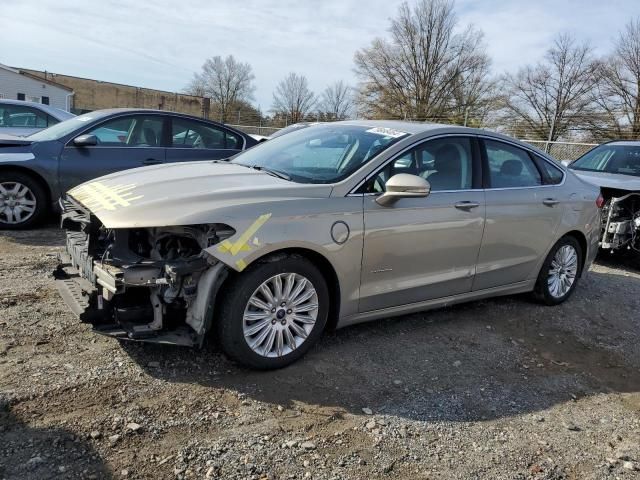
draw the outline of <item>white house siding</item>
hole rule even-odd
[[[43,96],[49,97],[49,105],[58,108],[69,111],[68,96],[73,92],[45,82],[39,81],[33,78],[18,73],[12,69],[0,65],[0,98],[18,100],[18,93],[25,93],[25,100],[40,102]]]

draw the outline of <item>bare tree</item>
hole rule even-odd
[[[355,53],[355,70],[361,81],[358,98],[359,110],[367,116],[418,119],[447,119],[454,110],[462,105],[466,108],[474,108],[485,88],[475,88],[474,93],[462,91],[466,86],[463,77],[476,78],[478,82],[484,83],[488,74],[489,59],[484,52],[481,33],[469,27],[460,34],[454,33],[457,23],[453,0],[419,0],[413,8],[404,2],[400,7],[397,16],[391,20],[390,39],[376,38],[369,47]],[[458,100],[452,97],[455,89],[458,93]],[[471,62],[464,62],[465,58],[475,60]]]
[[[448,114],[453,123],[477,126],[481,126],[490,112],[498,109],[498,96],[496,92],[496,80],[490,75],[491,61],[486,52],[482,32],[469,26],[461,36],[461,40],[457,46],[456,61],[451,68],[450,75],[452,81],[450,90]]]
[[[277,114],[286,115],[291,123],[296,123],[302,121],[307,114],[312,111],[317,102],[315,94],[309,89],[307,80],[305,76],[294,73],[289,73],[277,86],[273,96],[273,103],[272,110]]]
[[[327,86],[324,91],[320,103],[320,107],[325,117],[329,120],[343,120],[350,117],[353,111],[354,103],[352,88],[341,80],[331,85]]]
[[[598,62],[594,59],[591,47],[586,43],[578,44],[570,35],[559,35],[542,62],[522,68],[516,75],[505,74],[503,86],[505,93],[503,99],[506,119],[513,123],[518,122],[523,129],[515,134],[553,141],[566,134],[574,127],[585,124],[596,111],[596,106],[593,101],[592,92],[598,82]]]
[[[630,21],[620,33],[615,46],[613,54],[602,62],[600,69],[601,76],[596,95],[596,101],[602,110],[602,114],[596,119],[602,122],[593,122],[593,132],[597,137],[606,138],[625,138],[640,139],[640,17]]]
[[[220,120],[226,123],[229,119],[229,115],[234,106],[241,102],[250,102],[253,98],[253,93],[255,89],[253,82],[255,78],[251,66],[247,63],[239,62],[230,54],[225,58],[215,56],[205,61],[201,72],[195,73],[185,91],[190,94],[210,97],[220,113]]]

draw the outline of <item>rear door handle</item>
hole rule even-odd
[[[480,204],[478,202],[468,201],[462,201],[455,204],[455,208],[462,210],[468,210],[479,207]]]
[[[162,163],[160,160],[155,159],[151,158],[148,158],[142,161],[143,166],[144,165],[154,165]]]
[[[554,198],[547,198],[543,200],[543,204],[550,207],[554,206],[559,203],[560,203],[560,201]]]

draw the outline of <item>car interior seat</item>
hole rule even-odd
[[[157,136],[154,130],[150,127],[145,127],[143,131],[145,139],[145,143],[150,146],[157,146],[158,142],[157,141]]]
[[[434,155],[434,168],[435,172],[429,175],[427,179],[431,185],[433,190],[455,190],[461,188],[462,174],[462,161],[459,153],[456,147],[450,144],[446,144],[438,148]]]
[[[491,185],[495,187],[503,188],[520,186],[521,182],[521,176],[523,168],[522,162],[514,159],[510,159],[505,161],[504,161],[500,169],[500,174],[497,179],[498,185]]]

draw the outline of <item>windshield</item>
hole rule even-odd
[[[95,120],[99,116],[88,114],[74,117],[28,136],[27,139],[35,141],[46,141],[57,140],[65,136],[82,127],[86,126],[88,122]]]
[[[287,175],[293,181],[301,183],[333,183],[344,179],[374,157],[401,139],[409,133],[387,128],[338,124],[320,124],[298,130],[268,141],[235,157],[231,162],[251,167],[256,167]]]
[[[575,170],[584,171],[589,171],[640,176],[640,146],[626,145],[605,144],[595,148],[571,164],[570,168]]]

